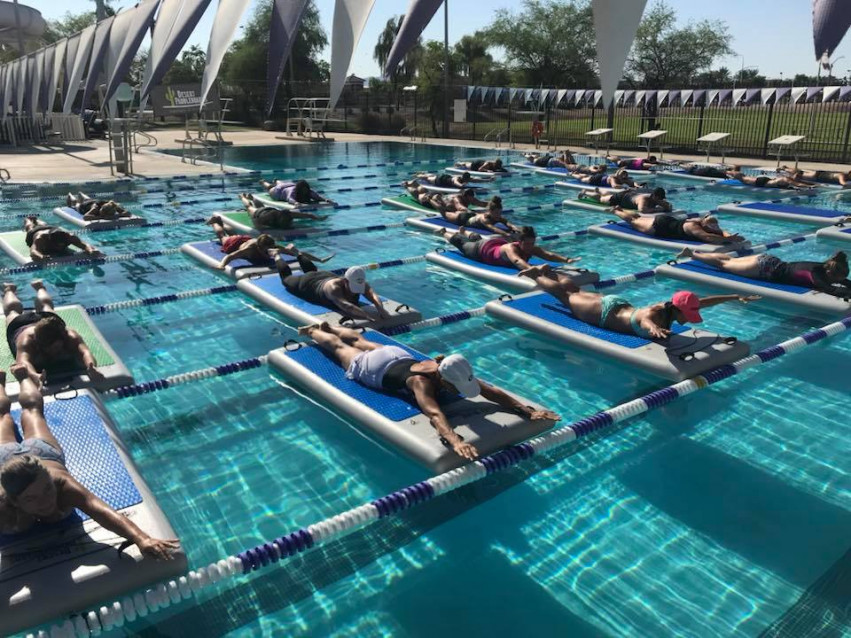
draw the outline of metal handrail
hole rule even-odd
[[[501,129],[499,128],[495,128],[490,131],[484,136],[483,141],[488,142],[491,135],[495,135],[496,148],[500,148],[502,141],[502,136],[506,133],[511,133],[510,129],[506,127]]]
[[[418,127],[405,127],[399,131],[399,135],[405,135],[406,131],[410,137],[410,141],[416,141],[417,133],[420,132],[420,138],[421,142],[425,142],[425,135],[423,130]]]
[[[141,148],[156,147],[158,143],[157,138],[139,129],[135,129],[132,131],[133,141],[133,145],[137,154]],[[143,137],[143,143],[139,143],[136,138],[137,135]]]

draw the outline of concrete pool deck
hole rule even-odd
[[[63,146],[30,146],[0,150],[0,167],[8,170],[11,176],[10,183],[31,182],[59,182],[120,179],[123,175],[112,176],[110,172],[108,143],[100,139],[81,142],[70,142]],[[218,164],[182,162],[179,156],[172,156],[147,149],[133,155],[134,175],[142,177],[159,177],[172,175],[205,174],[219,171]],[[410,141],[407,137],[368,135],[349,133],[329,133],[329,138],[337,142],[387,142],[481,148],[483,157],[496,152],[535,150],[532,144],[518,144],[514,150],[503,146],[499,149],[479,141],[426,138],[426,142]],[[224,132],[223,138],[238,147],[272,145],[308,145],[313,143],[302,138],[282,139],[283,132],[244,129]],[[183,128],[154,130],[147,132],[157,140],[157,149],[179,149],[183,132]],[[748,158],[726,157],[727,164],[735,164],[773,166],[777,160]],[[800,167],[833,170],[849,170],[849,165],[801,161]],[[681,160],[704,160],[704,155],[666,154],[666,158]],[[637,151],[612,151],[618,154],[642,156],[643,152]],[[593,153],[593,149],[571,146],[573,151]],[[791,159],[783,163],[792,164]]]

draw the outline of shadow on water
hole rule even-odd
[[[851,513],[788,485],[782,480],[724,453],[693,441],[678,437],[644,455],[619,476],[622,482],[649,502],[695,531],[707,535],[721,545],[805,589],[848,548]]]

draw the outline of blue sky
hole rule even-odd
[[[733,37],[733,48],[738,54],[719,62],[733,70],[745,67],[756,67],[764,74],[775,78],[781,73],[790,79],[795,73],[815,74],[817,69],[813,54],[811,0],[713,0],[709,3],[692,0],[668,0],[668,4],[675,9],[681,22],[706,19],[721,19],[726,21]],[[388,17],[405,12],[408,0],[377,0],[350,69],[354,73],[363,77],[378,75],[380,71],[372,58],[372,49]],[[449,0],[450,42],[489,24],[496,10],[503,8],[517,10],[522,4],[521,0],[491,0],[483,6],[468,0]],[[65,13],[89,10],[95,5],[89,0],[22,0],[22,4],[27,4],[41,11],[47,19],[59,18]],[[847,36],[836,52],[834,74],[840,76],[851,75],[851,36]],[[214,0],[210,9],[189,40],[205,49],[216,4]],[[335,0],[315,0],[329,38]],[[443,39],[443,15],[442,8],[424,33],[425,38]],[[115,7],[129,7],[135,3],[131,0],[112,0]],[[325,57],[330,59],[330,49],[325,51]]]

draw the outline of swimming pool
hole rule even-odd
[[[258,574],[211,588],[196,601],[132,626],[142,634],[431,635],[441,634],[512,635],[558,631],[561,636],[770,634],[795,620],[796,636],[817,629],[848,633],[847,593],[833,574],[847,572],[851,555],[847,443],[851,430],[846,414],[851,339],[839,337],[666,406],[601,437],[499,473]],[[421,480],[424,470],[351,426],[264,368],[107,404],[138,464],[184,544],[191,565],[203,565]],[[460,349],[486,378],[555,409],[566,424],[664,385],[654,377],[485,317],[402,336],[401,340],[431,355]],[[292,325],[237,292],[99,315],[96,323],[140,382],[263,354],[296,335]],[[41,273],[58,302],[91,305],[213,286],[223,280],[178,254],[87,268],[63,267]],[[483,151],[415,144],[349,144],[227,149],[224,163],[267,173],[294,168],[475,157]],[[369,272],[370,282],[386,297],[414,302],[427,318],[481,306],[504,291],[424,262]],[[151,181],[126,188],[149,221],[205,216],[232,205],[225,200],[240,190],[254,191],[255,176]],[[758,303],[725,305],[705,311],[707,328],[749,341],[755,351],[829,322],[829,318]],[[424,254],[441,243],[430,234],[396,227],[387,230],[299,240],[297,246],[320,254],[337,251],[330,268]],[[608,277],[649,269],[673,256],[668,252],[606,238],[585,236],[552,244]],[[316,182],[340,203],[362,205],[392,194],[411,167],[373,166],[298,173],[307,177],[356,177],[350,180]],[[165,249],[210,237],[209,227],[191,224],[161,228],[115,230],[86,237],[111,254]],[[545,233],[578,230],[607,219],[600,213],[555,209],[516,214]],[[758,242],[811,233],[804,225],[724,214],[723,223]],[[329,230],[401,223],[409,213],[356,205],[317,225]],[[20,213],[48,211],[54,204],[29,189],[21,200],[3,203],[2,231],[18,228]],[[684,284],[655,277],[618,290],[636,303],[665,299]],[[677,207],[704,211],[742,196],[699,189],[670,194]],[[528,194],[505,194],[507,207],[561,202],[569,193],[548,189]],[[783,258],[826,257],[836,246],[812,241],[775,251]],[[554,178],[520,173],[498,183],[501,188],[550,184]],[[29,278],[19,274],[9,278],[23,288]],[[370,185],[380,189],[331,192]]]

